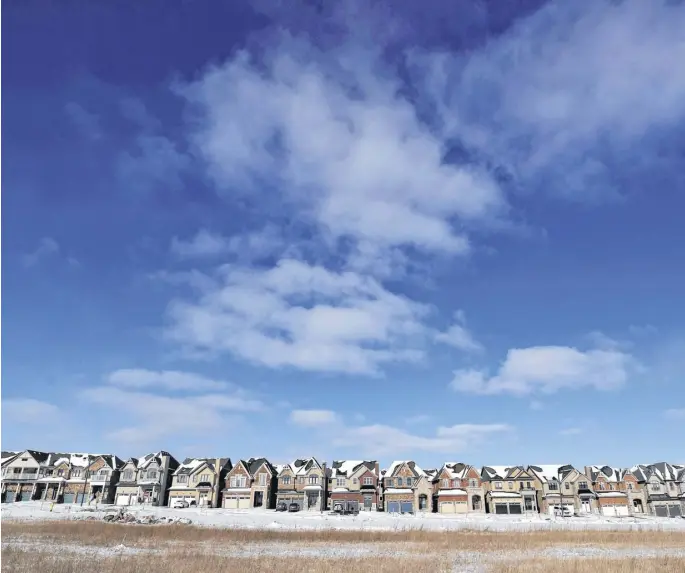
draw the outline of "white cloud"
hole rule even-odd
[[[178,371],[154,371],[143,369],[121,369],[110,373],[107,377],[107,382],[113,385],[133,389],[140,389],[152,387],[157,387],[169,390],[189,390],[197,392],[227,389],[230,385],[226,382],[207,378],[198,374]]]
[[[101,139],[103,135],[102,128],[100,124],[99,117],[86,109],[81,105],[75,102],[70,102],[65,105],[65,112],[70,118],[81,133],[92,141],[96,141]]]
[[[197,298],[189,301],[175,300],[169,305],[168,316],[170,323],[165,335],[193,351],[230,352],[249,361],[271,367],[293,366],[305,370],[377,374],[382,363],[402,361],[416,361],[423,356],[411,341],[426,334],[421,321],[428,311],[427,307],[390,292],[374,279],[351,272],[334,272],[296,260],[282,260],[269,270],[231,266],[220,269],[218,282],[193,280],[193,284],[200,285]]]
[[[254,260],[273,253],[286,251],[283,240],[275,228],[268,226],[262,230],[229,237],[206,229],[200,229],[195,236],[188,240],[184,240],[174,237],[171,243],[171,251],[180,258],[208,258],[231,254],[241,259]]]
[[[432,419],[432,416],[428,414],[416,414],[418,415],[411,416],[405,420],[405,423],[409,425],[414,425],[426,423]]]
[[[685,59],[685,42],[681,39],[685,25],[685,11],[674,3],[633,0],[615,2],[586,0],[577,2],[551,2],[531,16],[519,19],[508,31],[492,40],[482,49],[463,55],[429,53],[415,57],[417,71],[430,70],[424,85],[441,108],[447,131],[499,164],[503,163],[519,182],[542,175],[542,182],[552,192],[580,196],[606,189],[608,182],[604,154],[639,160],[656,155],[656,147],[644,137],[656,129],[677,126],[685,117],[685,71],[680,63]],[[629,154],[631,143],[639,144],[642,156]]]
[[[571,436],[578,435],[582,433],[583,433],[583,429],[579,427],[571,427],[563,429],[559,433],[560,435],[565,436]]]
[[[14,424],[24,424],[31,425],[49,423],[53,422],[57,417],[60,411],[58,407],[52,404],[39,400],[28,398],[2,398],[2,406],[3,422],[8,422]]]
[[[208,161],[217,184],[228,193],[261,190],[263,182],[273,182],[283,204],[299,209],[299,215],[314,223],[333,240],[350,238],[357,248],[354,263],[371,269],[368,258],[397,247],[414,247],[431,252],[462,254],[470,249],[463,223],[489,222],[506,207],[497,183],[485,172],[473,167],[456,166],[443,162],[444,141],[420,121],[411,101],[399,93],[399,80],[369,66],[370,60],[379,64],[378,53],[361,52],[349,45],[335,53],[322,54],[314,47],[283,36],[259,65],[245,52],[206,73],[198,82],[180,89],[200,115],[200,127],[194,134],[194,142]],[[253,113],[254,101],[260,100],[260,114]]]
[[[665,417],[670,420],[681,421],[685,421],[685,408],[672,408],[674,409],[669,409],[664,412]]]
[[[484,370],[456,370],[450,386],[456,391],[479,394],[496,394],[507,393],[523,395],[537,392],[552,393],[564,388],[577,389],[587,387],[602,390],[608,390],[618,388],[624,384],[635,361],[630,355],[617,350],[596,349],[583,351],[571,347],[553,346],[541,346],[519,349],[510,349],[505,360],[495,375],[489,376]]]
[[[466,327],[460,324],[454,324],[448,328],[446,332],[440,332],[435,335],[435,341],[446,344],[465,352],[482,352],[483,346],[477,341]]]
[[[22,263],[24,267],[30,267],[34,266],[44,259],[59,252],[60,248],[58,243],[52,237],[45,237],[40,240],[39,246],[32,252],[22,256]]]
[[[442,453],[459,453],[472,450],[480,445],[490,436],[514,432],[513,428],[507,424],[459,424],[449,427],[438,427],[433,435],[425,436],[416,435],[395,427],[379,424],[348,428],[341,432],[337,432],[333,439],[334,445],[341,447],[348,447],[365,455],[373,455],[380,456],[400,454],[404,452],[414,453],[424,451]]]
[[[299,426],[308,427],[313,427],[333,424],[339,421],[336,413],[329,410],[293,410],[290,414],[289,418],[292,423]]]

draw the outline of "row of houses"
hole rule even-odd
[[[491,466],[477,467],[459,462],[446,462],[438,469],[422,469],[412,460],[396,461],[382,471],[377,461],[347,460],[325,464],[313,457],[278,466],[264,457],[233,461],[229,458],[188,458],[179,463],[169,452],[162,451],[124,460],[109,454],[50,453],[28,450],[23,452],[2,452],[2,502],[37,500],[79,504],[102,503],[121,505],[172,505],[179,498],[195,506],[230,509],[275,508],[277,503],[296,504],[302,510],[322,511],[340,506],[353,510],[398,513],[436,512],[446,514],[490,513],[511,515],[528,514],[601,514],[611,516],[646,514],[667,517],[685,516],[685,465],[664,462],[627,468],[604,466],[586,466],[581,470],[569,465]]]

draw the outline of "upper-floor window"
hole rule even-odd
[[[671,490],[675,490],[675,485],[672,481],[669,485],[669,486]]]
[[[134,474],[135,473],[131,470],[126,470],[123,474],[123,480],[125,481],[129,481],[133,480]],[[76,470],[76,471],[80,473],[80,470]]]
[[[406,485],[409,487],[411,487],[413,483],[413,479],[411,477],[407,477],[406,480]]]
[[[558,486],[558,482],[554,481],[550,481],[548,484],[549,491],[550,490],[555,491],[559,489]]]
[[[397,480],[397,486],[400,487],[403,485],[403,479],[402,477],[398,477]]]
[[[157,479],[157,472],[156,470],[152,470],[147,472],[147,479]]]
[[[531,489],[532,485],[531,487],[531,482],[529,481],[526,482],[526,487],[529,489]]]
[[[356,478],[352,478],[354,479],[352,481],[354,485],[357,485],[359,482],[360,481]]]
[[[564,486],[566,490],[570,490],[570,485],[567,481],[564,485]]]
[[[305,478],[304,476],[300,476],[299,478],[299,482],[300,484],[304,484],[305,482]]]
[[[654,491],[660,491],[660,484],[657,482],[652,482],[650,485],[651,490]]]
[[[265,486],[267,483],[267,475],[266,473],[263,473],[259,474],[259,485],[261,486]]]
[[[606,488],[606,486],[604,482],[600,482],[599,485],[600,490],[605,490]]]
[[[514,483],[513,481],[509,481],[508,484],[508,488],[511,489],[509,490],[514,489]]]
[[[344,487],[346,484],[346,479],[343,477],[338,477],[336,481],[336,485],[340,487]]]
[[[188,479],[188,475],[186,474],[182,474],[177,476],[177,482],[180,483],[187,483]]]
[[[286,485],[289,485],[290,483],[290,476],[283,476],[281,479],[282,483]]]
[[[309,484],[311,485],[315,485],[319,483],[319,476],[317,475],[310,475],[309,478]]]
[[[625,485],[627,485],[627,489],[629,490],[633,490],[633,484],[629,482]]]
[[[209,482],[211,479],[211,475],[209,474],[202,474],[200,477],[200,482]]]
[[[371,477],[364,477],[363,480],[363,485],[367,485],[368,486],[373,485],[373,478]]]
[[[586,481],[580,481],[578,484],[579,489],[588,489],[588,485]]]
[[[59,469],[57,472],[57,475],[58,477],[62,477],[64,475],[64,471],[63,469]]]
[[[615,488],[614,489],[614,484],[609,484],[609,486],[610,490],[614,490]]]
[[[503,483],[498,481],[499,482],[495,482],[495,488],[498,489],[502,489],[503,487]]]
[[[469,479],[469,487],[478,487],[478,481],[479,480],[471,478],[473,479]]]
[[[444,488],[448,488],[449,486],[449,479],[443,479],[442,481],[442,485]]]
[[[460,485],[460,480],[456,480],[456,479],[452,481],[452,488],[458,488]]]
[[[245,488],[247,480],[246,481],[246,476],[242,475],[235,475],[230,478],[230,487],[235,488]],[[289,483],[290,478],[287,476],[283,478],[283,483]]]

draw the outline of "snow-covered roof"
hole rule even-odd
[[[529,469],[535,473],[543,482],[558,481],[560,476],[560,468],[565,467],[560,464],[537,464],[529,466]]]
[[[298,459],[286,465],[280,466],[276,466],[279,474],[287,468],[295,475],[306,475],[313,467],[321,468],[321,464],[313,457],[307,459]]]
[[[386,471],[385,476],[392,476],[397,469],[399,467],[403,464],[406,464],[409,468],[413,470],[417,476],[422,477],[427,477],[427,475],[414,461],[410,460],[403,460],[399,461],[393,461],[389,468]]]
[[[608,492],[596,492],[597,497],[604,497],[608,498],[613,497],[626,497],[628,496],[624,493],[616,491],[612,491]]]
[[[398,494],[413,493],[413,490],[408,488],[387,488],[384,493],[389,494]]]
[[[509,492],[495,491],[491,491],[490,493],[491,497],[496,498],[521,498],[521,493]]]
[[[173,475],[189,474],[207,461],[203,458],[186,458],[179,466]]]
[[[471,467],[470,465],[458,462],[445,462],[439,473],[446,471],[451,479],[466,479],[469,471]]]
[[[514,466],[503,466],[500,465],[496,466],[483,466],[482,473],[484,473],[487,479],[505,479],[509,473],[509,472]]]
[[[344,487],[336,487],[331,491],[334,493],[350,492],[349,491],[349,489]]]
[[[330,477],[349,477],[356,470],[363,465],[366,470],[370,471],[377,475],[376,472],[376,462],[369,460],[344,460],[340,461],[334,461],[331,467],[331,472]]]
[[[607,482],[616,483],[621,482],[627,470],[620,468],[616,468],[608,466],[589,466],[592,480],[596,481],[599,476],[603,477]]]
[[[64,482],[68,481],[63,477],[59,476],[46,476],[48,477],[44,477],[37,480],[39,482]]]
[[[323,488],[319,485],[306,485],[304,488],[304,490],[310,491],[311,490],[320,490]]]
[[[438,496],[449,495],[467,495],[466,491],[462,489],[443,489],[438,491]]]
[[[7,461],[12,459],[16,456],[22,452],[6,451],[2,451],[2,456],[0,462],[4,464],[6,460]]]

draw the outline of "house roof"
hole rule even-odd
[[[5,464],[3,463],[8,462],[15,458],[21,452],[7,451],[2,451],[1,454],[1,459],[0,463]]]
[[[316,458],[312,457],[308,459],[297,459],[291,463],[283,466],[280,470],[279,474],[287,468],[295,475],[304,475],[308,473],[311,469],[316,468],[322,469],[321,465]]]
[[[445,462],[440,470],[441,471],[436,472],[436,478],[444,472],[447,472],[451,480],[452,479],[465,479],[468,477],[468,473],[472,467],[470,465],[458,462]]]
[[[513,469],[514,469],[518,466],[483,466],[481,473],[482,480],[490,481],[496,479],[502,480],[507,478]]]
[[[522,497],[520,493],[512,492],[494,491],[490,491],[492,492],[488,492],[491,498],[520,498]]]
[[[539,465],[530,465],[529,468],[540,480],[544,482],[559,481],[559,478],[563,479],[569,472],[573,470],[573,466],[569,465],[545,464],[541,464]]]
[[[377,461],[347,460],[343,460],[341,461],[333,461],[331,468],[331,472],[330,477],[349,477],[362,466],[377,475],[376,468]]]
[[[410,460],[404,461],[393,461],[389,468],[386,470],[385,477],[393,476],[398,469],[404,464],[411,470],[415,477],[427,477],[427,475],[415,462]]]
[[[457,488],[455,489],[443,489],[439,491],[437,495],[439,496],[454,495],[467,495],[467,494],[466,490],[465,490]]]
[[[589,476],[594,483],[601,475],[607,482],[616,483],[622,481],[627,471],[626,469],[619,468],[615,468],[608,466],[591,466],[587,469],[591,470]]]

